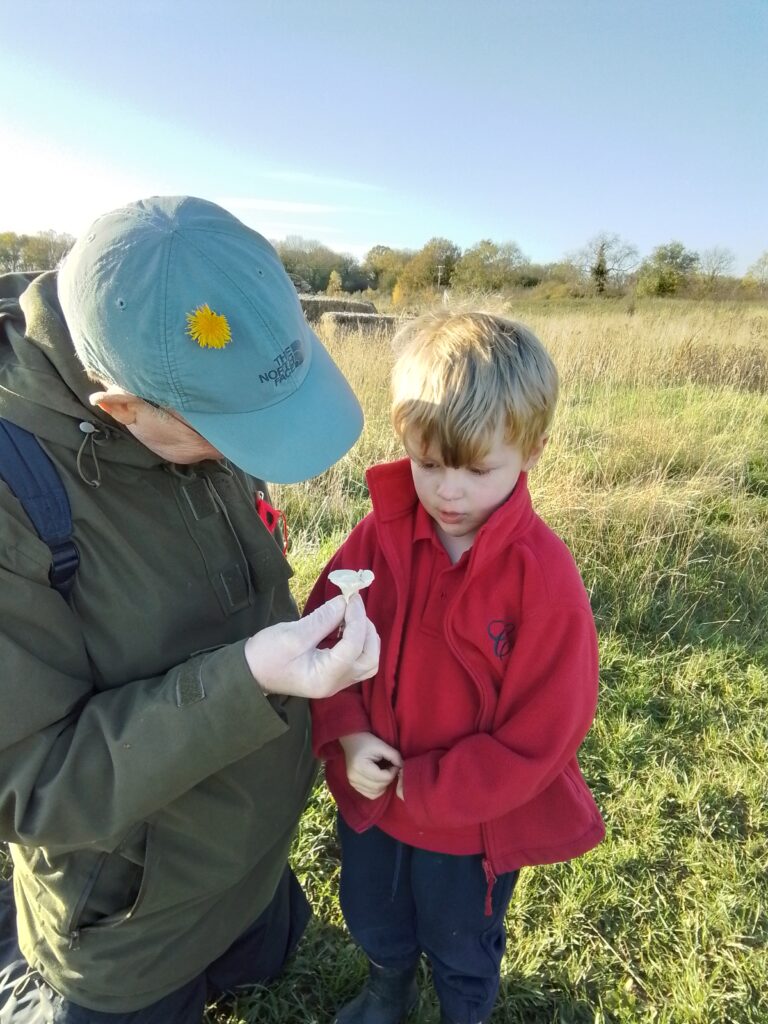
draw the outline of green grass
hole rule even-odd
[[[766,307],[723,308],[643,302],[632,315],[616,305],[531,310],[530,321],[549,345],[563,372],[563,393],[551,444],[530,482],[536,506],[573,549],[591,596],[600,633],[602,690],[597,720],[581,752],[581,766],[607,822],[607,839],[597,849],[573,863],[524,870],[508,915],[509,939],[495,1024],[765,1024],[768,1019],[768,816],[765,793],[768,768],[768,399],[748,371],[768,356]],[[279,983],[209,1012],[209,1024],[325,1024],[364,981],[365,963],[345,932],[337,904],[338,856],[332,803],[320,782],[305,813],[291,858],[316,912],[305,940]],[[291,523],[295,595],[303,602],[321,566],[368,506],[363,473],[368,464],[398,455],[387,421],[388,344],[382,339],[336,338],[332,347],[366,408],[367,426],[361,442],[330,471],[309,483],[274,490]],[[684,341],[692,337],[723,343],[723,350],[705,366],[682,358]],[[424,965],[421,1002],[413,1020],[434,1024],[440,1016]]]
[[[492,1021],[536,1024],[652,1021],[667,1024],[765,1021],[766,961],[766,868],[768,821],[765,805],[768,674],[747,651],[719,642],[660,652],[653,643],[631,642],[615,633],[603,636],[603,696],[598,720],[583,749],[582,766],[607,821],[608,835],[604,845],[574,863],[524,871],[508,917],[509,939],[500,1000]],[[211,1022],[330,1021],[333,1008],[353,994],[365,975],[362,960],[343,931],[336,900],[338,857],[330,799],[320,786],[307,810],[294,851],[294,866],[307,887],[317,918],[295,960],[278,986],[241,1001],[236,1012],[212,1015]],[[439,1017],[425,967],[422,999],[416,1019],[431,1024]]]

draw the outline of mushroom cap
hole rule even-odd
[[[368,569],[355,570],[345,569],[338,569],[329,573],[328,579],[334,584],[339,587],[346,601],[354,594],[367,587],[372,583],[375,577],[373,572]]]

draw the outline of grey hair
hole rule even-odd
[[[121,389],[121,385],[107,376],[103,371],[91,368],[82,363],[79,353],[76,352],[78,359],[81,363],[88,379],[105,389],[112,387]],[[160,418],[171,419],[172,417],[167,409],[150,399],[140,396],[136,396],[154,409]]]

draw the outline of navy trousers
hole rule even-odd
[[[91,1010],[75,1004],[52,991],[21,957],[16,939],[15,916],[10,885],[6,884],[0,892],[0,1024],[200,1024],[206,1003],[225,993],[230,993],[241,987],[270,981],[276,977],[301,938],[311,915],[309,904],[293,872],[287,867],[272,902],[247,931],[201,975],[159,1001],[141,1010],[124,1013],[110,1013]]]
[[[402,971],[416,964],[423,951],[431,962],[433,979],[444,1017],[457,1024],[476,1024],[488,1018],[498,994],[501,961],[506,941],[504,919],[519,872],[511,872],[498,876],[491,891],[490,915],[486,914],[489,886],[480,855],[465,856],[436,853],[402,844],[374,827],[358,835],[338,816],[342,856],[340,899],[342,911],[351,935],[375,964]]]

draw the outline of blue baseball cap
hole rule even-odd
[[[88,370],[144,399],[177,412],[229,460],[251,474],[276,483],[293,483],[316,475],[331,466],[355,443],[363,427],[362,411],[352,389],[304,318],[298,296],[272,245],[218,205],[195,197],[151,197],[99,217],[66,257],[58,278],[58,297],[78,355]]]

